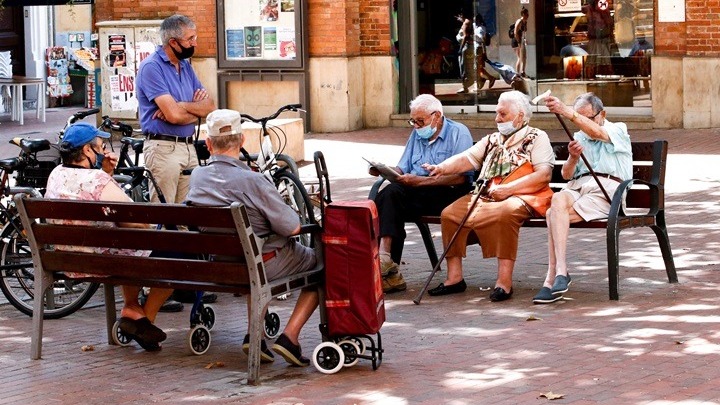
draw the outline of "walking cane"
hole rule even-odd
[[[416,297],[413,301],[416,305],[419,305],[422,298],[433,278],[439,269],[450,248],[456,240],[461,229],[465,224],[476,205],[482,191],[485,187],[484,183],[478,190],[477,194],[472,199],[470,207],[450,240],[447,247],[444,250],[438,261],[433,268],[423,287]]]
[[[596,174],[584,155],[581,152],[580,156],[582,160],[585,164],[593,178],[594,178],[607,201],[611,203],[611,199],[602,184],[599,180]],[[531,104],[536,105],[550,95],[551,91],[552,90],[548,90],[531,100]],[[556,112],[555,115],[571,141],[574,139],[569,130],[567,126],[561,116]]]

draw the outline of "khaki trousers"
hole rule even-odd
[[[165,198],[167,203],[183,203],[188,192],[190,176],[181,174],[183,170],[194,168],[199,165],[194,145],[190,143],[146,139],[143,150],[146,167],[150,170]],[[150,186],[152,202],[159,202],[157,194],[152,184]]]

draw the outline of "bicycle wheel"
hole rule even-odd
[[[280,167],[287,166],[291,173],[297,178],[299,178],[299,170],[297,164],[291,156],[280,153],[278,153],[275,157],[276,162]]]
[[[308,195],[304,186],[296,176],[286,171],[283,171],[275,175],[275,184],[283,199],[298,215],[301,224],[310,224],[317,223],[316,217]],[[304,234],[299,236],[300,243],[306,246],[311,246],[312,237],[308,234]]]
[[[0,238],[3,242],[2,251],[0,258],[0,268],[2,272],[0,279],[0,288],[7,299],[12,305],[26,315],[32,316],[35,295],[34,286],[34,271],[30,247],[27,240],[23,235],[21,225],[17,217],[5,226],[0,234]],[[44,319],[58,319],[73,313],[86,304],[100,286],[96,283],[78,282],[71,280],[62,280],[56,282],[45,294],[45,306]]]

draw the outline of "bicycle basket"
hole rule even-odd
[[[16,174],[16,186],[25,187],[42,188],[46,188],[48,178],[53,169],[60,163],[56,161],[38,161],[33,164],[27,166],[22,170],[18,171]]]

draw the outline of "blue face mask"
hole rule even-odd
[[[436,130],[437,129],[433,127],[432,128],[430,124],[426,126],[421,128],[417,128],[416,131],[417,135],[422,139],[428,139],[432,137]]]
[[[96,157],[96,159],[95,168],[100,169],[104,168],[103,167],[102,165],[104,157],[104,154],[100,154],[96,152],[95,151]]]
[[[92,167],[98,169],[102,169],[102,165],[104,157],[104,154],[96,152],[94,148],[91,147],[92,151],[95,153],[96,159],[95,165]]]

